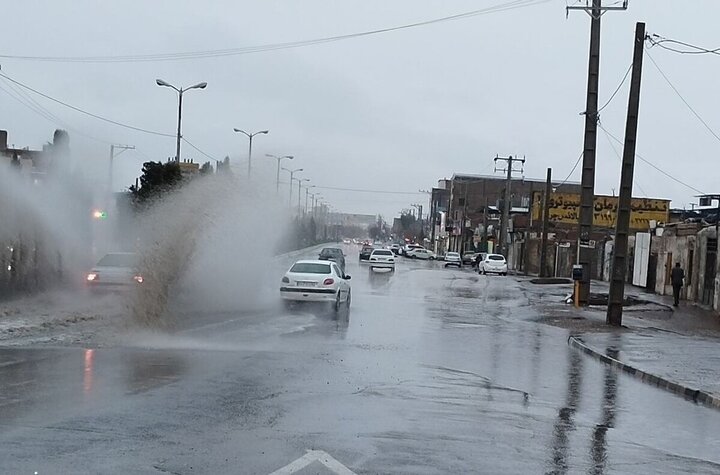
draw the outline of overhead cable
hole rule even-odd
[[[73,63],[116,63],[176,61],[241,55],[304,47],[391,32],[401,30],[426,26],[439,23],[512,10],[546,3],[553,0],[512,0],[488,7],[466,12],[428,20],[390,27],[348,34],[298,41],[225,49],[132,55],[76,56],[40,56],[0,54],[0,59],[48,62]]]

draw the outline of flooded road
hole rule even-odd
[[[480,276],[467,270],[444,269],[441,263],[400,260],[395,274],[372,274],[357,261],[357,249],[347,248],[347,272],[352,275],[353,299],[351,311],[336,316],[324,309],[302,307],[290,312],[273,307],[254,312],[193,315],[188,325],[173,335],[146,333],[129,335],[121,345],[110,348],[0,348],[0,473],[246,473],[250,474],[289,473],[343,473],[342,465],[357,474],[519,473],[720,473],[720,413],[641,383],[568,347],[566,330],[533,322],[538,312],[529,303],[523,284],[512,277]],[[327,453],[333,460],[306,459],[307,464],[288,465],[307,454]]]

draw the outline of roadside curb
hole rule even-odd
[[[580,337],[572,336],[568,337],[568,345],[573,348],[579,350],[588,355],[619,370],[627,373],[645,383],[656,386],[662,389],[698,403],[720,410],[720,396],[716,396],[707,392],[695,389],[644,371],[626,364],[605,354],[596,351],[585,344]]]

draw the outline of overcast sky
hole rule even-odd
[[[253,156],[259,179],[267,182],[269,195],[273,195],[275,162],[264,154],[295,155],[295,164],[315,186],[417,192],[454,173],[491,173],[494,155],[526,155],[525,176],[544,179],[546,167],[552,167],[556,182],[566,177],[582,150],[589,33],[589,16],[575,11],[566,20],[566,0],[551,0],[540,5],[410,29],[300,48],[190,61],[87,64],[0,59],[3,73],[63,101],[118,121],[172,134],[177,124],[175,92],[155,85],[156,77],[183,86],[207,80],[207,89],[188,92],[184,100],[183,136],[218,160],[229,154],[239,172],[245,173],[248,140],[231,129],[271,130],[255,140]],[[43,56],[133,55],[223,49],[320,38],[406,24],[502,4],[508,0],[367,0],[157,1],[30,1],[4,3],[0,54]],[[646,59],[639,122],[638,153],[673,176],[707,193],[719,193],[718,140],[703,127]],[[720,46],[717,27],[720,5],[717,0],[631,0],[627,12],[609,12],[603,17],[600,104],[609,98],[630,65],[635,22],[646,21],[648,32],[708,47]],[[143,134],[89,118],[41,98],[34,98],[69,127],[73,151],[94,164],[107,164],[109,142],[135,145],[137,150],[117,157],[116,188],[131,185],[143,161],[174,156],[175,139]],[[714,131],[720,132],[719,57],[714,55],[680,55],[654,47],[649,52],[682,94]],[[37,148],[50,139],[56,126],[0,91],[0,128],[8,129],[12,145]],[[426,195],[372,194],[322,189],[325,199],[340,211],[394,215],[412,203],[427,203]],[[694,192],[639,161],[633,195],[672,199],[677,208],[693,202]],[[611,194],[618,187],[620,162],[600,130],[595,192]],[[603,125],[620,139],[624,136],[628,83],[601,115]],[[184,144],[183,157],[208,160]],[[107,143],[80,136],[75,129]],[[580,166],[571,179],[579,180]]]

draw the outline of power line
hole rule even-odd
[[[340,191],[354,192],[367,193],[388,194],[411,195],[425,195],[425,193],[416,191],[414,192],[409,192],[389,190],[377,190],[361,189],[349,188],[335,187],[323,186],[315,185],[315,188],[327,190]]]
[[[553,187],[557,188],[561,186],[567,182],[575,171],[577,167],[582,159],[584,154],[582,151],[571,170],[564,180],[558,184],[553,185]]]
[[[632,69],[632,65],[631,63],[624,75],[620,83],[610,97],[603,106],[598,109],[598,113],[608,106],[620,90],[623,85],[624,84]]]
[[[634,153],[636,157],[656,170],[672,180],[686,187],[691,190],[700,194],[707,194],[702,191],[684,182],[667,172],[666,172],[654,164],[637,153]],[[608,131],[599,123],[599,127],[614,140],[620,144],[623,144],[621,140]]]
[[[53,124],[94,141],[108,145],[112,145],[112,142],[93,136],[71,126],[36,101],[19,87],[3,79],[7,86],[10,90],[4,88],[0,85],[0,89],[13,99],[36,114]]]
[[[650,34],[645,37],[651,44],[651,46],[658,46],[664,49],[675,53],[696,55],[701,54],[711,54],[720,55],[720,48],[709,49],[681,41],[665,38],[656,34]],[[666,43],[679,45],[691,49],[689,50],[683,50],[664,45]]]
[[[682,95],[679,91],[673,84],[668,77],[662,70],[653,58],[649,51],[645,51],[645,53],[648,57],[654,66],[667,83],[678,96],[682,101],[695,116],[712,135],[720,142],[720,137],[694,109]]]
[[[0,58],[5,59],[31,61],[77,63],[111,63],[176,61],[240,55],[304,47],[402,30],[489,14],[503,12],[549,2],[553,0],[513,0],[485,8],[428,20],[390,27],[348,34],[298,41],[225,49],[169,53],[161,53],[137,55],[79,56],[35,56],[0,54]]]
[[[615,144],[611,140],[609,136],[607,131],[600,125],[601,130],[605,133],[605,137],[616,157],[620,160],[622,165],[622,157],[615,147]],[[639,182],[636,178],[634,181],[638,188],[641,193],[646,196],[650,196],[643,188]]]
[[[12,78],[3,73],[0,73],[0,77],[4,78],[9,81],[15,84],[40,96],[78,112],[108,123],[132,130],[154,135],[168,137],[175,137],[175,134],[168,134],[154,131],[130,125],[113,120],[87,111],[57,99],[39,91]]]
[[[219,160],[213,157],[199,148],[189,141],[184,137],[180,138],[191,147],[201,154],[210,159],[215,161],[216,162],[220,162],[223,160]]]

